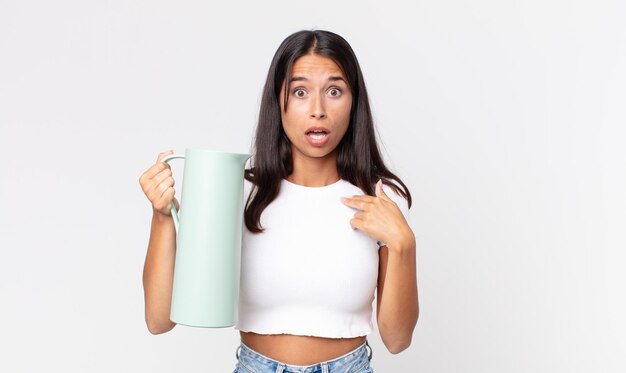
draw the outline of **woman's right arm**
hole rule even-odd
[[[147,327],[152,334],[159,334],[171,330],[176,324],[170,320],[170,314],[176,246],[176,234],[170,210],[170,206],[173,200],[178,210],[178,203],[174,197],[174,179],[169,165],[160,160],[173,152],[169,151],[158,154],[157,162],[142,174],[139,181],[143,191],[152,204],[153,211],[150,235],[143,273],[144,296],[145,302],[145,316]]]

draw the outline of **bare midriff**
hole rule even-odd
[[[247,346],[259,353],[272,359],[291,365],[312,365],[320,362],[332,360],[345,354],[357,348],[365,343],[366,337],[364,336],[352,338],[326,338],[307,336],[300,336],[287,334],[265,335],[248,332],[240,332],[242,342]]]

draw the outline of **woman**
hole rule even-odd
[[[365,84],[356,57],[348,43],[341,36],[325,31],[301,31],[288,36],[279,47],[272,61],[263,94],[251,168],[247,170],[245,222],[242,251],[239,319],[236,326],[241,336],[236,372],[318,371],[325,372],[370,372],[371,353],[365,337],[372,331],[371,315],[375,289],[377,293],[377,323],[383,342],[391,353],[397,353],[409,347],[419,311],[416,278],[415,238],[405,218],[411,202],[410,193],[402,181],[386,168],[378,151]],[[144,270],[146,319],[149,330],[156,334],[171,330],[175,325],[169,319],[175,251],[175,233],[169,210],[170,202],[175,203],[172,174],[168,165],[159,160],[172,151],[159,154],[157,162],[139,178],[142,189],[153,205],[152,228]]]

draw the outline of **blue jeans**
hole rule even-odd
[[[374,372],[370,365],[370,361],[372,357],[372,352],[367,340],[363,345],[348,353],[335,359],[308,366],[289,365],[269,358],[258,353],[242,343],[238,348],[236,354],[238,361],[234,373],[372,373]]]

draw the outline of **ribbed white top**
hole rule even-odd
[[[364,194],[359,188],[343,180],[324,187],[305,187],[283,180],[279,196],[264,211],[261,217],[261,224],[265,231],[254,235],[244,227],[242,252],[239,315],[235,329],[263,334],[287,334],[342,338],[368,335],[372,330],[372,305],[378,277],[378,246],[376,241],[362,232],[352,229],[349,223],[356,211],[342,204],[340,197]],[[385,193],[396,201],[407,218],[408,209],[406,201],[385,186]],[[246,198],[252,186],[248,182],[246,186]]]

